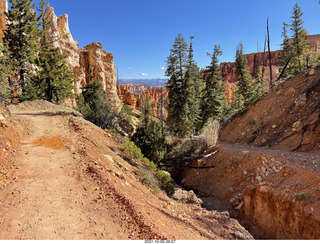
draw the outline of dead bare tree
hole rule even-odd
[[[267,31],[268,41],[268,45],[269,61],[270,77],[269,88],[271,91],[273,84],[272,65],[271,61],[272,59],[270,47],[270,40],[269,25],[269,21],[267,17]]]

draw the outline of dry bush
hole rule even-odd
[[[193,138],[188,138],[177,140],[172,144],[170,146],[170,153],[166,156],[169,157],[188,157],[195,156],[202,153],[203,152],[207,149],[207,145],[205,140],[201,137],[191,137]]]
[[[201,132],[200,137],[204,138],[204,139],[206,142],[208,148],[216,145],[218,139],[220,127],[220,124],[218,120],[214,120],[210,119],[204,127]]]

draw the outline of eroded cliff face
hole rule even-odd
[[[6,18],[4,14],[4,12],[8,10],[8,5],[7,0],[1,0],[0,3],[0,39],[2,40],[3,36],[4,38],[4,34],[3,32],[6,28]]]
[[[143,101],[147,97],[149,97],[152,103],[153,113],[154,117],[160,118],[161,116],[161,109],[162,111],[163,120],[167,118],[167,112],[165,108],[168,103],[168,92],[166,88],[164,87],[149,87],[144,84],[141,84],[141,89],[137,87],[140,86],[136,84],[134,85],[120,85],[120,89],[121,97],[122,101],[129,105],[130,107],[140,109],[142,105]],[[138,91],[140,92],[135,92],[133,91]],[[162,102],[162,107],[161,104],[161,100]]]
[[[98,42],[94,42],[86,46],[82,49],[77,48],[79,47],[78,42],[74,40],[70,31],[68,21],[68,15],[64,14],[63,16],[57,17],[54,12],[54,9],[48,5],[46,14],[50,24],[49,30],[57,41],[53,42],[55,47],[59,47],[63,54],[67,55],[67,64],[74,72],[76,79],[74,86],[74,91],[77,96],[81,93],[81,87],[89,82],[89,73],[95,76],[93,80],[99,79],[108,95],[109,103],[118,108],[120,108],[122,104],[117,94],[116,83],[116,74],[114,62],[113,63],[114,57],[111,53],[103,50],[102,44]],[[75,105],[75,101],[69,101],[74,105]]]
[[[251,76],[256,77],[257,72],[257,68],[264,69],[264,80],[269,82],[270,78],[270,74],[268,54],[264,54],[262,51],[257,53],[245,54],[248,62],[248,68]],[[233,91],[235,90],[237,78],[235,72],[235,67],[233,62],[227,62],[225,63],[221,63],[220,65],[222,78],[226,84],[226,93],[227,101],[231,103]],[[274,81],[280,74],[280,69],[279,62],[281,51],[271,51],[271,57],[272,76]]]

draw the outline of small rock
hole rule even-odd
[[[295,100],[295,106],[296,110],[298,108],[300,108],[306,105],[307,101],[306,93],[305,93],[301,95]]]
[[[242,207],[244,203],[243,201],[234,209],[239,210],[242,208]]]
[[[309,76],[312,76],[316,74],[315,69],[312,68],[308,73]]]
[[[292,87],[284,93],[284,96],[287,96],[295,93],[295,89]]]
[[[302,130],[303,126],[301,121],[296,121],[292,126],[292,131],[295,131],[293,132],[298,131]]]
[[[235,233],[234,233],[236,238],[241,239],[243,239],[244,235],[239,231],[235,231]]]
[[[272,125],[273,130],[274,129],[277,128],[277,125]]]
[[[257,182],[262,182],[263,180],[264,179],[260,176],[258,176],[255,178],[259,181]]]

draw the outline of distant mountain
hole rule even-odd
[[[149,85],[153,87],[161,87],[166,85],[167,79],[119,79],[119,83],[122,85],[133,84],[145,84]]]

